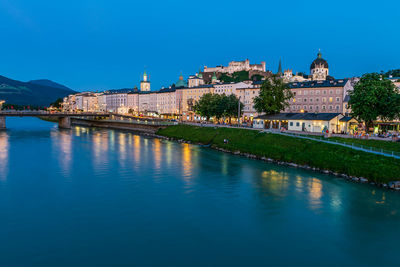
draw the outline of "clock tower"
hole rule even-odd
[[[150,82],[147,75],[146,71],[144,71],[143,78],[141,82],[140,83],[140,91],[150,91]]]

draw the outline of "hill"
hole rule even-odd
[[[67,87],[49,80],[36,80],[28,82],[23,82],[11,79],[0,75],[0,100],[5,100],[7,103],[20,105],[24,105],[47,106],[58,99],[66,96],[75,92]]]
[[[52,81],[47,79],[39,79],[37,80],[33,80],[29,81],[29,83],[41,85],[51,87],[67,90],[71,90],[71,89],[63,85]]]

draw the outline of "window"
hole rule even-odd
[[[323,104],[324,103],[326,102],[326,98],[324,96],[322,99]]]
[[[313,110],[313,106],[309,106],[309,109],[312,110]]]
[[[300,123],[298,122],[296,122],[296,126],[299,127],[300,125]]]
[[[311,98],[310,97],[309,102],[313,102],[313,99]]]
[[[319,95],[320,93],[319,89],[318,91],[317,89],[316,94]]]
[[[336,94],[340,94],[340,90],[336,90]]]
[[[330,89],[329,94],[333,94],[333,90],[331,90]]]
[[[326,94],[328,92],[325,90],[324,89],[323,94]]]
[[[338,106],[336,106],[336,110],[339,111],[340,107]]]
[[[292,126],[293,126],[293,122],[290,122],[289,125]]]
[[[333,102],[333,98],[331,97],[329,97],[329,102]]]
[[[336,102],[340,102],[340,98],[338,96],[336,99]]]
[[[332,110],[333,108],[333,106],[331,104],[329,107],[329,110]]]
[[[307,99],[305,97],[303,101],[306,102],[307,102]]]
[[[324,104],[322,107],[322,110],[325,110],[326,108],[326,106]]]
[[[317,98],[316,97],[315,102],[319,102],[319,98]]]

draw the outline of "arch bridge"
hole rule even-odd
[[[6,117],[48,117],[57,118],[58,122],[59,128],[70,129],[71,127],[71,118],[88,118],[107,117],[114,116],[114,114],[108,113],[79,113],[57,112],[35,111],[0,111],[0,129],[6,129]]]

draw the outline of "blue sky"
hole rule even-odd
[[[150,75],[153,90],[169,85],[177,80],[181,72],[186,77],[204,66],[226,65],[229,61],[249,58],[252,63],[267,61],[267,68],[276,72],[280,57],[284,68],[307,72],[320,47],[324,57],[330,65],[330,73],[335,77],[344,78],[369,72],[400,68],[400,1],[350,1],[287,1],[176,1],[68,0],[0,0],[0,75],[24,81],[45,78],[64,84],[76,90],[98,90],[138,86],[144,67]]]

